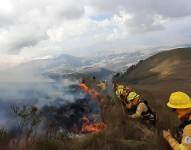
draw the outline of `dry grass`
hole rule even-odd
[[[156,128],[149,129],[148,127],[144,125],[140,122],[135,120],[128,119],[127,115],[123,114],[120,102],[119,104],[116,98],[115,104],[111,104],[109,100],[105,101],[106,106],[104,109],[104,117],[108,128],[100,133],[96,134],[92,134],[77,138],[69,139],[48,139],[44,137],[43,138],[35,139],[33,143],[28,142],[24,148],[23,146],[23,150],[80,150],[128,150],[154,150],[169,149],[168,145],[164,141],[161,136],[161,129],[166,124],[170,125],[168,119],[160,121]],[[144,92],[149,98],[149,92],[140,91],[140,93]],[[164,111],[161,115],[165,115],[167,111]],[[155,107],[158,107],[158,104],[155,104]],[[152,95],[154,99],[156,95]],[[162,106],[161,107],[162,110]]]

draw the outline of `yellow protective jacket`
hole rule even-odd
[[[174,150],[191,150],[191,124],[190,124],[186,126],[185,126],[183,130],[183,134],[181,142],[181,144],[177,143],[179,142],[171,136],[168,137],[167,140],[170,145],[173,149]],[[191,116],[190,114],[189,120],[191,120]]]

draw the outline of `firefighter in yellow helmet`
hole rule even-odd
[[[120,102],[122,105],[123,112],[125,115],[127,108],[127,104],[129,103],[127,99],[128,94],[132,91],[134,90],[130,87],[120,84],[115,84],[114,82],[113,87],[113,91],[114,89],[115,94],[118,98]]]
[[[133,114],[131,115],[129,115],[129,117],[134,119],[139,118],[146,122],[147,123],[154,125],[155,125],[156,121],[156,113],[152,111],[146,100],[141,99],[140,95],[139,95],[135,92],[130,92],[127,98],[129,102],[128,106],[127,104],[128,109],[132,109],[133,110]]]
[[[121,84],[118,84],[114,87],[116,96],[120,99],[121,102],[125,105],[129,103],[127,99],[127,97],[132,90],[133,92],[133,89],[132,88]]]
[[[165,140],[169,143],[173,150],[191,150],[191,98],[186,93],[180,92],[175,92],[170,95],[169,101],[167,104],[168,107],[176,111],[178,118],[183,122],[179,125],[178,130],[178,135],[177,139],[174,138],[171,133],[170,130],[163,130],[163,136]],[[178,139],[181,139],[179,142]]]
[[[121,84],[116,84],[118,85],[114,85],[115,93],[117,97],[122,99],[126,98],[127,99],[128,94],[132,91],[134,90],[132,88]]]

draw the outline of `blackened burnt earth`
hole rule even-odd
[[[48,129],[50,126],[55,128],[58,129],[65,129],[71,132],[75,131],[80,129],[83,123],[83,119],[82,121],[83,116],[88,116],[90,119],[94,116],[98,116],[97,120],[100,120],[101,118],[100,112],[101,112],[99,104],[95,101],[94,102],[88,94],[86,97],[86,98],[76,100],[74,103],[69,103],[59,107],[47,106],[45,106],[42,110],[43,113],[45,118],[46,118],[46,124]]]
[[[88,117],[91,122],[94,123],[97,121],[101,121],[102,120],[101,113],[101,109],[100,104],[87,93],[86,93],[77,85],[71,85],[68,92],[72,95],[76,95],[75,100],[74,102],[68,102],[62,105],[50,106],[44,106],[41,111],[42,111],[42,115],[45,120],[45,124],[44,122],[45,127],[45,131],[48,131],[49,129],[54,130],[56,134],[61,130],[62,131],[64,130],[70,133],[80,133],[83,123],[83,119],[81,119],[85,116]],[[79,98],[77,93],[81,93],[80,92],[84,94],[84,98]],[[59,101],[63,101],[63,99],[57,99],[58,103],[60,105]]]

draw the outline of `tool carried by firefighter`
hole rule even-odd
[[[157,116],[156,118],[156,113],[152,111],[146,100],[141,99],[140,95],[139,95],[135,92],[130,92],[127,98],[129,102],[129,104],[127,106],[128,109],[132,110],[133,114],[129,115],[129,117],[134,119],[139,118],[143,119],[143,121],[145,121],[149,123],[150,124],[154,125],[156,124]]]
[[[170,130],[163,130],[163,136],[165,140],[169,143],[173,150],[191,150],[191,99],[186,93],[178,91],[179,92],[175,92],[170,95],[169,101],[167,104],[168,107],[176,111],[178,117],[182,122],[177,129],[177,139],[174,138],[171,133]]]

